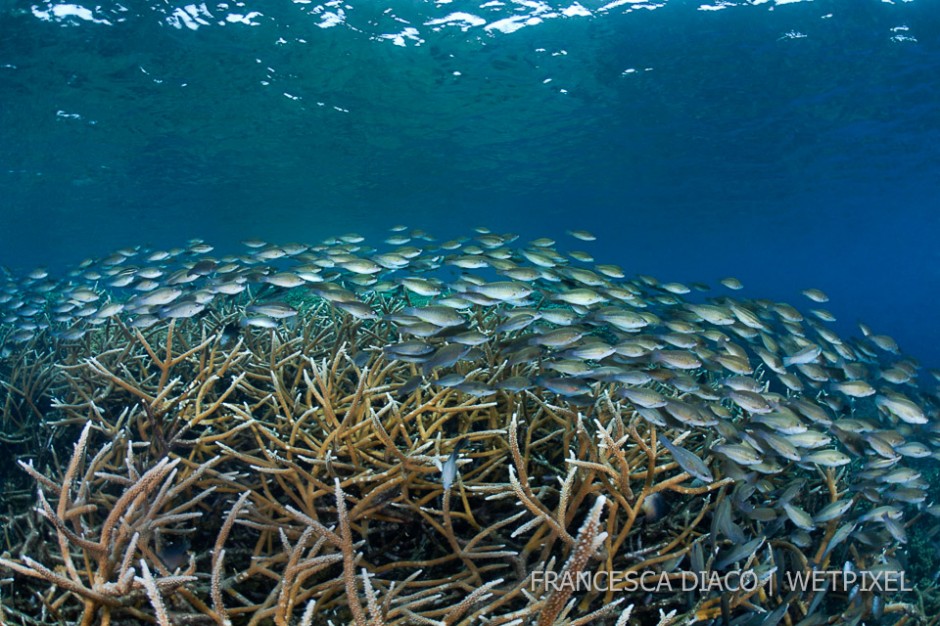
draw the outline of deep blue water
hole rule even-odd
[[[249,236],[277,242],[313,241],[353,230],[374,239],[399,222],[449,238],[479,225],[532,237],[555,236],[566,248],[586,248],[599,260],[666,280],[715,282],[728,274],[745,281],[745,296],[774,298],[809,307],[798,291],[811,285],[828,291],[842,334],[858,334],[853,324],[862,319],[930,367],[940,367],[940,148],[940,13],[931,1],[714,2],[708,10],[694,2],[627,3],[603,10],[604,2],[400,2],[390,11],[380,2],[278,3],[256,1],[242,4],[116,3],[97,5],[3,2],[0,23],[0,264],[21,271],[44,265],[54,270],[137,243],[174,247],[198,236],[227,251]],[[564,238],[568,227],[597,232],[594,245]],[[458,12],[467,19],[433,24]]]

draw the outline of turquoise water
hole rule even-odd
[[[240,624],[272,608],[299,616],[302,604],[280,600],[302,589],[316,623],[341,623],[354,613],[355,566],[388,603],[433,584],[435,598],[420,610],[437,619],[481,579],[475,562],[519,552],[498,566],[489,620],[537,606],[512,589],[530,565],[582,553],[602,526],[617,543],[593,567],[660,566],[666,544],[688,546],[661,567],[721,571],[748,553],[762,569],[908,572],[923,605],[905,609],[911,595],[776,594],[757,598],[764,615],[724,594],[707,618],[735,624],[812,623],[894,623],[936,616],[940,346],[940,13],[930,0],[572,0],[197,2],[167,0],[91,3],[0,1],[0,527],[0,623],[138,621],[140,611],[160,617],[161,595],[123,587],[130,566],[182,564],[188,552],[199,578],[185,584],[219,623],[228,609]],[[323,541],[327,525],[343,535],[344,590],[326,584],[340,566],[274,597],[315,533]],[[685,599],[635,595],[636,623],[647,623],[661,608],[694,611]],[[209,614],[164,582],[166,605],[193,622]],[[543,505],[573,537],[533,526]],[[61,580],[64,575],[113,595],[111,603]],[[57,509],[35,514],[37,483]],[[111,536],[109,563],[91,543]],[[597,608],[601,598],[584,596],[575,613]],[[180,509],[175,496],[205,489]]]
[[[666,280],[715,282],[728,274],[742,279],[748,296],[795,301],[805,286],[825,289],[842,333],[852,335],[859,319],[898,340],[902,349],[932,367],[940,366],[937,293],[940,289],[940,182],[940,45],[937,7],[928,1],[652,3],[486,2],[329,3],[106,4],[4,3],[0,25],[0,263],[20,272],[44,265],[55,271],[130,245],[175,246],[197,236],[224,250],[236,250],[240,240],[313,241],[354,230],[373,239],[398,222],[445,237],[464,234],[473,226],[562,239],[565,228],[584,228],[599,234],[591,252],[599,260]]]

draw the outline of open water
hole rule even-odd
[[[355,230],[373,240],[399,222],[445,237],[468,233],[471,226],[563,239],[565,229],[584,228],[599,235],[590,251],[598,260],[666,280],[712,283],[731,274],[745,282],[745,295],[795,302],[806,286],[827,291],[840,334],[858,334],[857,320],[897,339],[902,349],[930,367],[940,367],[940,202],[940,11],[926,0],[573,2],[510,0],[483,2],[226,2],[146,1],[82,4],[5,1],[0,5],[0,263],[19,273],[42,265],[55,272],[128,245],[175,246],[200,237],[222,250],[237,250],[241,239],[310,242]]]

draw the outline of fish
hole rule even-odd
[[[712,450],[741,465],[755,465],[763,461],[763,455],[748,444],[717,444],[712,447]]]
[[[893,470],[882,476],[880,480],[885,483],[894,484],[904,483],[909,484],[914,482],[921,477],[920,472],[919,472],[911,468],[901,467]]]
[[[893,392],[889,392],[884,395],[880,395],[875,398],[875,405],[883,412],[896,417],[909,424],[924,424],[928,423],[927,417],[919,406],[901,394]]]
[[[230,322],[223,325],[219,331],[219,343],[222,348],[226,348],[230,347],[236,343],[240,335],[240,329],[238,323]]]
[[[873,508],[858,517],[857,522],[862,523],[873,521],[878,521],[887,518],[896,520],[903,517],[903,512],[901,508],[891,505],[886,505]]]
[[[245,312],[251,315],[268,317],[274,319],[284,319],[298,315],[297,310],[290,306],[284,303],[272,302],[249,305],[245,307]]]
[[[469,291],[486,296],[486,297],[499,302],[520,302],[533,293],[534,289],[524,282],[514,281],[503,281],[501,282],[486,283],[479,285],[471,286]]]
[[[442,306],[430,305],[425,307],[410,307],[405,309],[405,313],[413,316],[421,320],[439,327],[454,327],[464,325],[466,321],[464,317],[452,309]]]
[[[893,354],[898,354],[900,350],[895,340],[887,335],[869,335],[868,339],[883,351]]]
[[[810,312],[818,318],[824,321],[829,322],[835,322],[836,320],[835,316],[830,311],[823,309],[811,309]]]
[[[396,389],[395,394],[397,397],[401,398],[409,395],[421,387],[424,381],[423,377],[419,375],[410,378],[403,383]]]
[[[532,388],[533,384],[532,380],[525,376],[513,376],[500,381],[496,384],[496,388],[499,389],[514,392],[518,392]]]
[[[553,295],[552,299],[559,302],[576,305],[589,306],[607,301],[609,300],[592,289],[584,288],[579,288],[561,292]]]
[[[255,316],[249,316],[242,318],[241,325],[244,327],[251,327],[271,329],[278,327],[278,323],[275,319],[262,315],[257,315]]]
[[[717,326],[727,326],[735,324],[737,319],[730,309],[725,307],[708,304],[696,304],[688,303],[683,305],[702,319],[701,320]]]
[[[403,287],[409,291],[418,295],[426,297],[434,297],[440,295],[443,290],[443,286],[432,280],[418,277],[402,277],[400,283]]]
[[[363,275],[370,275],[378,273],[382,271],[383,267],[369,259],[355,258],[339,263],[339,266],[345,270],[354,274]]]
[[[760,536],[744,543],[742,543],[719,554],[719,559],[715,564],[716,569],[723,569],[734,563],[746,560],[756,553],[766,541],[766,537]]]
[[[569,256],[573,259],[580,262],[585,263],[594,263],[594,257],[588,253],[580,250],[569,251]]]
[[[769,402],[758,392],[746,390],[730,390],[727,395],[734,403],[747,412],[754,414],[764,414],[772,412],[773,408]]]
[[[676,282],[664,283],[666,284],[661,285],[661,288],[670,293],[679,295],[683,295],[691,292],[691,289],[685,285],[681,283]]]
[[[812,519],[815,524],[826,523],[841,518],[845,513],[849,511],[854,504],[854,500],[839,500],[826,505],[815,514]]]
[[[187,538],[183,537],[173,542],[163,542],[155,552],[158,557],[169,571],[173,572],[182,567],[188,562],[190,553],[191,543]]]
[[[685,370],[701,368],[703,364],[700,358],[693,353],[687,351],[677,350],[657,350],[652,352],[652,360],[656,363],[672,368]]]
[[[825,409],[813,402],[804,398],[789,398],[788,405],[805,417],[814,422],[824,427],[829,427],[832,423],[832,419]]]
[[[489,338],[487,335],[477,330],[469,330],[453,335],[448,336],[450,341],[464,345],[471,346],[476,346],[481,345],[487,342]]]
[[[814,288],[810,288],[802,291],[801,293],[809,299],[815,302],[820,303],[824,303],[829,301],[828,296],[822,291],[818,289]]]
[[[681,469],[696,478],[706,483],[714,482],[714,476],[709,468],[699,457],[680,446],[672,443],[666,436],[660,435],[658,439],[669,452]]]
[[[170,304],[183,295],[183,290],[178,288],[170,287],[163,287],[150,292],[145,296],[139,296],[133,300],[134,307],[166,306]]]
[[[790,355],[783,358],[783,362],[784,366],[804,364],[810,363],[814,361],[818,358],[822,351],[820,347],[816,345],[811,345],[805,347]]]
[[[456,389],[468,395],[479,398],[493,394],[496,390],[489,385],[478,381],[466,381],[454,387]]]
[[[767,444],[769,453],[779,456],[791,461],[797,461],[801,460],[801,453],[792,438],[800,435],[782,435],[775,432],[761,430],[754,433]]]
[[[364,320],[374,320],[378,318],[378,316],[369,305],[361,302],[333,302],[333,306],[347,313],[355,319]]]
[[[787,439],[790,443],[799,448],[814,449],[828,445],[833,440],[829,436],[821,432],[814,430],[808,429],[802,432],[788,434]]]
[[[121,303],[108,303],[100,308],[94,316],[99,319],[104,319],[116,316],[125,309],[125,305]]]
[[[543,333],[534,334],[530,341],[531,345],[537,345],[556,348],[564,348],[580,340],[585,335],[576,328],[566,327],[551,330]]]
[[[583,395],[589,395],[593,393],[589,385],[579,379],[566,377],[555,377],[539,376],[535,378],[535,382],[549,391],[565,397],[571,397]]]
[[[462,358],[468,354],[470,347],[460,344],[455,343],[453,344],[446,344],[437,349],[433,354],[429,356],[422,366],[422,371],[426,377],[435,369],[443,367],[449,367],[453,365]]]
[[[864,398],[875,394],[876,390],[867,382],[863,380],[852,380],[832,384],[834,389],[848,396],[855,398]]]
[[[609,324],[618,330],[626,332],[632,332],[647,327],[650,323],[648,319],[640,314],[622,309],[613,308],[600,311],[595,316],[596,319]]]
[[[588,343],[583,343],[580,345],[574,346],[564,352],[563,357],[581,360],[588,360],[599,361],[611,355],[616,351],[614,347],[599,341],[595,341]]]
[[[931,456],[930,448],[921,442],[913,441],[909,441],[894,447],[895,451],[901,455],[913,458],[925,458]]]
[[[569,230],[565,232],[573,237],[582,241],[596,241],[596,236],[589,232],[584,230]]]
[[[826,449],[824,450],[817,450],[806,454],[802,457],[801,462],[806,463],[811,463],[827,467],[838,467],[849,464],[852,459],[843,453],[833,449]]]
[[[461,452],[469,443],[469,439],[463,438],[457,442],[448,458],[439,468],[441,472],[441,480],[444,491],[447,492],[451,490],[458,474],[458,468],[457,463]]]
[[[887,491],[886,490],[885,495],[888,499],[909,504],[919,505],[926,501],[927,497],[927,492],[922,489],[914,487],[898,487]]]
[[[833,534],[823,554],[824,558],[834,550],[838,546],[854,533],[857,527],[857,523],[853,522],[848,522],[839,526]]]
[[[182,300],[160,308],[157,315],[162,319],[168,319],[191,318],[201,313],[206,309],[206,305],[190,300]]]
[[[797,415],[787,410],[778,410],[773,412],[753,414],[751,418],[752,422],[763,424],[784,435],[792,435],[805,432],[807,428]]]
[[[713,426],[717,421],[711,414],[703,411],[697,406],[691,403],[679,400],[667,399],[666,403],[664,407],[667,413],[679,422],[687,426],[693,426],[700,427]]]
[[[512,313],[503,321],[498,324],[492,331],[496,333],[509,333],[518,331],[527,327],[540,318],[540,314],[531,312],[517,310]]]
[[[757,330],[766,330],[767,326],[750,308],[738,303],[732,302],[729,306],[732,313],[737,320],[746,327]]]
[[[805,510],[789,502],[784,502],[783,508],[787,516],[794,525],[801,529],[809,531],[814,529],[815,526],[811,517]]]
[[[598,272],[610,278],[620,279],[626,277],[621,267],[614,264],[597,264],[594,269]]]
[[[264,277],[263,281],[274,286],[290,289],[304,285],[306,282],[300,275],[289,272],[283,272]]]
[[[667,400],[660,394],[652,389],[639,387],[639,388],[624,387],[618,391],[620,396],[628,400],[635,405],[649,409],[653,409],[666,406]]]

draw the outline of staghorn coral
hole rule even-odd
[[[296,275],[254,265],[200,260],[166,275],[166,286],[123,303],[90,304],[101,296],[87,285],[66,285],[54,307],[73,325],[66,330],[22,329],[1,359],[4,440],[11,466],[0,508],[4,523],[0,616],[5,623],[312,624],[507,624],[852,623],[929,623],[930,582],[912,596],[841,587],[788,589],[786,575],[818,571],[899,569],[909,528],[930,513],[917,472],[900,457],[928,454],[936,408],[929,396],[884,389],[879,397],[864,378],[876,346],[894,350],[886,337],[848,344],[810,323],[822,346],[808,341],[792,306],[721,299],[714,305],[685,304],[675,297],[684,286],[643,279],[622,285],[606,280],[623,274],[609,265],[591,271],[567,266],[544,244],[512,257],[539,267],[507,267],[514,280],[491,283],[465,276],[450,286],[463,313],[422,299],[442,294],[443,284],[431,278],[401,278],[401,297],[385,295],[397,287],[357,295],[304,267]],[[646,591],[631,576],[647,574],[679,587],[734,570],[751,572],[752,587]],[[344,246],[317,260],[343,268],[342,285],[375,285],[378,263],[353,257]],[[283,288],[308,280],[318,288],[287,293],[288,303],[258,301],[271,284]],[[912,377],[910,364],[900,360],[884,373],[897,388]],[[176,287],[196,280],[229,296],[206,307],[204,290]],[[589,308],[612,298],[656,309],[645,316],[627,307]],[[397,253],[373,256],[392,269],[410,263]],[[743,339],[764,364],[752,370],[748,351],[718,327]],[[107,263],[100,270],[122,278],[141,270]],[[410,261],[414,270],[437,269],[441,260],[430,257]],[[457,267],[479,267],[479,253],[452,258]],[[785,435],[801,429],[816,438],[795,447]],[[647,326],[662,326],[662,333],[638,335]],[[550,286],[517,282],[542,276]],[[136,312],[132,321],[119,315],[125,305]],[[540,317],[555,327],[529,328]],[[264,249],[264,261],[286,251]],[[243,283],[264,284],[251,295]]]
[[[724,524],[757,538],[761,529],[739,516],[728,520],[731,500],[743,496],[729,476],[705,484],[695,480],[656,442],[660,430],[602,389],[588,407],[539,393],[502,391],[484,400],[449,388],[395,392],[415,371],[415,366],[367,352],[380,328],[364,328],[348,318],[333,324],[332,313],[320,307],[287,337],[277,330],[248,333],[228,349],[198,321],[170,322],[141,334],[116,323],[103,330],[97,354],[60,367],[42,359],[54,401],[43,425],[57,441],[66,441],[82,425],[74,453],[63,470],[56,459],[45,470],[20,462],[39,486],[38,513],[46,523],[29,522],[55,541],[44,544],[9,539],[3,564],[18,577],[14,594],[3,593],[7,623],[44,623],[64,619],[89,623],[134,619],[164,623],[306,623],[404,624],[517,623],[558,624],[627,623],[634,602],[633,619],[678,623],[787,607],[797,618],[817,603],[771,591],[769,573],[757,591],[700,595],[692,605],[679,593],[652,596],[622,590],[584,591],[537,585],[546,572],[674,572],[683,560],[711,569],[734,548]],[[739,560],[754,569],[827,567],[838,525],[833,523],[803,548],[767,537]],[[818,502],[836,501],[845,489],[846,471],[831,469],[803,476],[803,490]],[[189,534],[193,548],[187,569],[170,571],[159,557],[165,533]],[[462,457],[460,480],[445,492],[435,462],[444,460],[462,437],[471,443]],[[664,430],[674,443],[706,455],[707,432]],[[643,512],[646,501],[666,495],[672,510],[660,521]],[[879,555],[854,542],[848,557],[863,569]],[[467,373],[484,381],[500,369],[496,363]],[[497,374],[508,378],[532,366],[520,363]],[[915,613],[915,607],[894,603],[885,612]]]

